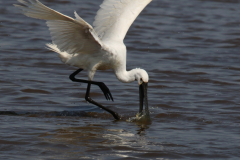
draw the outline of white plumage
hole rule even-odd
[[[100,70],[113,69],[117,78],[122,82],[127,83],[137,80],[139,84],[139,90],[140,104],[138,116],[143,114],[143,102],[145,102],[145,112],[147,116],[149,116],[147,94],[147,86],[149,78],[147,72],[142,69],[134,69],[126,72],[126,47],[123,42],[125,36],[130,26],[139,14],[151,0],[104,0],[99,11],[98,11],[93,24],[94,28],[85,21],[75,12],[75,19],[72,18],[47,7],[37,0],[17,0],[22,4],[20,5],[15,4],[15,6],[21,9],[22,13],[29,17],[46,20],[52,37],[52,44],[47,44],[49,49],[58,53],[62,61],[66,64],[78,67],[79,69],[70,75],[70,79],[75,82],[88,83],[85,99],[89,102],[107,111],[113,115],[115,119],[121,119],[117,113],[105,107],[91,99],[90,94],[90,90],[91,84],[98,85],[103,92],[107,100],[113,100],[111,93],[107,86],[102,82],[92,81],[96,70]],[[84,69],[88,71],[88,80],[78,79],[74,77]]]
[[[100,5],[100,9],[97,13],[94,23],[93,22],[94,29],[100,38],[104,40],[108,40],[123,41],[124,38],[129,28],[133,22],[139,14],[151,0],[104,0],[104,2]]]
[[[46,20],[47,25],[51,33],[52,40],[52,44],[46,44],[50,49],[58,53],[63,63],[84,69],[88,71],[88,79],[92,80],[97,69],[98,70],[113,69],[118,79],[122,82],[130,82],[137,80],[140,85],[143,82],[148,82],[148,75],[146,71],[141,69],[134,69],[130,71],[126,71],[126,47],[123,42],[123,40],[130,26],[139,14],[151,0],[104,0],[96,16],[93,24],[94,28],[85,21],[75,12],[75,19],[72,18],[47,7],[37,0],[17,0],[22,4],[20,5],[15,4],[15,6],[21,9],[22,13],[29,17]]]

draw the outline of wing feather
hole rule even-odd
[[[100,8],[96,15],[94,23],[93,22],[94,29],[98,35],[102,40],[106,40],[111,39],[109,40],[123,41],[124,38],[129,28],[133,22],[140,13],[152,0],[104,0],[102,4],[101,3]]]
[[[21,9],[22,13],[29,17],[40,19],[47,20],[47,25],[49,28],[53,42],[61,52],[66,52],[70,54],[80,53],[83,54],[89,54],[98,52],[102,47],[102,43],[94,31],[91,25],[86,22],[75,12],[74,12],[76,19],[70,17],[62,14],[44,5],[38,0],[18,0],[22,5],[14,5],[20,9]]]

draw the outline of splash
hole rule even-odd
[[[127,119],[127,122],[134,122],[146,124],[151,124],[151,120],[150,116],[148,112],[146,113],[140,112],[142,113],[138,113],[137,112],[136,117],[129,117],[131,118]]]

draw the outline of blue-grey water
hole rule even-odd
[[[84,98],[86,89],[86,84],[73,83],[68,77],[76,68],[63,64],[55,53],[46,49],[45,44],[51,42],[49,31],[44,21],[25,17],[11,4],[18,3],[14,0],[0,0],[0,115],[0,159],[9,160],[22,160],[31,159],[38,160],[66,159],[70,160],[81,159],[181,159],[240,159],[240,13],[240,0],[180,0],[176,1],[162,0],[153,0],[144,10],[131,27],[124,41],[128,49],[127,62],[127,69],[140,68],[146,69],[150,77],[148,93],[149,104],[152,124],[145,124],[125,121],[130,117],[134,117],[138,111],[138,82],[127,84],[119,83],[112,70],[104,71],[98,71],[93,80],[102,81],[110,88],[115,101],[106,101],[99,87],[93,87],[91,96],[98,102],[118,112],[124,118],[120,121],[115,121],[112,116],[91,104],[87,103]],[[72,17],[75,10],[84,19],[91,24],[102,0],[40,0],[46,5],[56,10]],[[79,77],[86,78],[86,72],[82,72]]]

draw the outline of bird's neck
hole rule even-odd
[[[135,69],[128,71],[127,72],[126,67],[122,67],[124,68],[119,68],[116,70],[115,71],[116,76],[118,79],[120,81],[124,83],[128,83],[132,82],[136,80],[135,74],[136,70],[135,72],[136,69]]]

